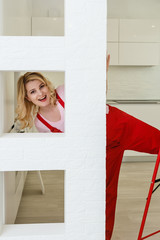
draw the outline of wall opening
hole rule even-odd
[[[43,124],[38,118],[38,126],[35,121],[37,115],[37,111],[39,112],[40,107],[37,105],[36,113],[32,116],[33,122],[32,126],[26,127],[21,127],[21,121],[17,120],[17,114],[16,112],[18,103],[17,100],[17,85],[18,79],[27,72],[2,72],[0,82],[1,87],[0,92],[1,90],[0,112],[1,110],[1,133],[8,133],[39,132],[43,132],[50,133],[51,129]],[[64,97],[65,88],[64,84],[65,80],[65,76],[64,72],[40,72],[41,75],[51,83],[53,87],[53,91],[47,95],[42,86],[33,86],[33,90],[34,89],[40,93],[33,93],[29,96],[36,96],[36,94],[39,94],[38,98],[41,102],[43,108],[47,103],[45,103],[48,95],[48,101],[50,101],[50,95],[54,93],[54,89],[60,95],[56,96],[57,101],[56,104],[57,111],[57,115],[53,113],[53,118],[47,119],[46,116],[40,113],[41,117],[45,117],[45,121],[48,121],[50,125],[58,129],[63,133],[64,131],[64,122],[65,118],[64,114],[64,107],[58,99],[65,101]],[[29,92],[32,87],[30,86],[28,90]],[[31,97],[28,102],[32,101]],[[22,104],[22,111],[24,109]],[[41,94],[39,88],[41,88]],[[58,116],[55,119],[54,116]],[[21,105],[22,100],[19,104]],[[32,72],[30,72],[32,77]],[[35,82],[34,80],[30,82]],[[36,78],[36,75],[33,77]],[[36,104],[36,102],[32,104]],[[31,114],[33,114],[32,112],[31,110]],[[38,71],[33,71],[36,72]],[[15,122],[16,119],[16,124]],[[14,129],[13,127],[14,124]],[[25,99],[26,102],[26,98]],[[40,125],[39,122],[40,121]]]
[[[2,14],[1,19],[3,23],[1,35],[10,36],[64,36],[64,0],[26,0],[1,0],[0,3],[2,7]]]
[[[64,170],[50,170],[46,171],[44,170],[42,171],[17,171],[4,172],[4,197],[5,201],[4,216],[4,224],[23,224],[46,223],[64,223],[64,180],[65,174]]]

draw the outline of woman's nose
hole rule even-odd
[[[42,96],[42,94],[43,94],[41,89],[39,89],[38,91],[37,89],[38,96]]]

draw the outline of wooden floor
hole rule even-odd
[[[117,206],[115,227],[112,240],[137,240],[137,238],[146,200],[155,162],[138,162],[134,163],[130,162],[131,163],[122,163],[121,174],[120,172],[119,190]],[[40,184],[36,172],[29,172],[26,182],[23,194],[16,221],[17,224],[24,223],[64,222],[64,171],[41,171],[44,182],[46,191],[45,195],[41,195]],[[160,188],[159,187],[153,195],[146,224],[144,233],[145,235],[160,229]],[[160,234],[158,234],[146,239],[160,240]],[[160,178],[160,170],[157,177]]]
[[[121,174],[120,172],[119,190],[117,206],[115,227],[113,235],[112,240],[137,240],[138,235],[141,221],[148,192],[155,163],[153,162],[139,162],[133,163],[122,163]],[[152,196],[152,198],[148,216],[147,217],[147,221],[145,227],[144,236],[156,231],[160,229],[160,188],[158,188]],[[160,233],[146,239],[155,240],[160,240]],[[160,171],[158,171],[157,178],[160,178]]]
[[[64,171],[41,171],[42,176],[45,187],[45,193],[46,194],[42,195],[39,180],[36,172],[32,171],[28,172],[26,181],[20,205],[15,223],[15,224],[32,223],[59,223],[64,222]]]

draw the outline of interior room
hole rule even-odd
[[[160,70],[160,19],[159,15],[160,9],[160,4],[157,0],[152,1],[148,0],[137,1],[127,0],[120,1],[116,0],[107,0],[107,50],[110,55],[110,64],[108,74],[108,82],[107,103],[122,110],[159,129],[160,129]],[[144,209],[155,164],[156,156],[132,151],[125,151],[121,168],[118,192],[118,199],[116,211],[116,219],[112,240],[133,240],[137,239]],[[144,236],[159,229],[159,214],[160,210],[159,205],[160,190],[159,189],[153,194],[144,230]],[[151,239],[159,239],[159,233],[150,238]],[[160,170],[156,176],[160,178]]]
[[[3,72],[1,76],[0,82],[2,95],[1,96],[2,100],[1,105],[3,105],[2,110],[2,112],[5,114],[1,114],[1,117],[2,133],[9,133],[16,132],[11,129],[12,125],[13,126],[16,116],[17,96],[17,82],[20,76],[21,76],[26,73],[26,71],[12,72],[14,71],[9,71],[7,72]],[[64,72],[56,71],[53,72],[49,71],[41,71],[42,74],[51,82],[55,89],[59,86],[61,86],[65,84],[65,74]],[[28,132],[37,132],[36,128],[34,127]]]
[[[8,36],[64,36],[64,0],[8,0],[0,0],[1,12],[1,23],[3,23],[2,32],[1,30],[1,35]]]
[[[4,221],[5,224],[24,224],[47,223],[64,223],[64,190],[65,172],[62,170],[52,170],[46,171],[18,171],[4,172],[4,186],[5,198]]]
[[[106,31],[106,1],[81,1],[65,0],[65,4],[60,0],[49,0],[44,1],[38,0],[0,0],[0,117],[0,213],[0,239],[36,239],[47,240],[51,239],[60,240],[68,239],[73,240],[85,239],[90,240],[104,240],[105,231],[105,147],[106,141],[105,122],[105,104],[106,98],[105,85]],[[48,75],[49,79],[60,77],[65,84],[66,98],[65,130],[64,134],[16,133],[8,133],[13,123],[16,98],[15,93],[17,76],[26,71],[38,71]],[[26,190],[24,185],[21,201],[18,210],[28,204],[23,199],[23,192],[27,200],[33,194],[36,198],[34,204],[45,198],[52,184],[45,182],[50,178],[42,174],[46,171],[53,171],[65,170],[65,198],[64,203],[65,219],[62,212],[64,206],[60,205],[60,220],[57,216],[53,223],[20,224],[19,220],[24,217],[26,211],[31,214],[29,210],[22,210],[17,216],[16,224],[5,224],[4,219],[5,212],[4,191],[4,183],[7,189],[7,183],[4,178],[6,173],[14,172],[13,183],[17,185],[15,174],[19,178],[19,172],[28,171],[28,175],[22,173],[22,181],[26,177],[25,183],[29,185]],[[40,171],[44,180],[45,193],[43,189],[39,175],[34,171]],[[20,189],[14,186],[10,192],[14,193]],[[34,173],[35,184],[27,178],[32,177]],[[57,201],[52,215],[56,215]],[[51,181],[56,185],[58,176]],[[99,113],[95,112],[95,105]],[[46,95],[39,100],[44,100]],[[15,211],[12,207],[10,212]],[[30,189],[33,185],[34,190]],[[51,3],[56,3],[56,6]]]

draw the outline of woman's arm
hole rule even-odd
[[[110,54],[107,54],[106,61],[106,92],[108,89],[108,72],[110,60]]]

